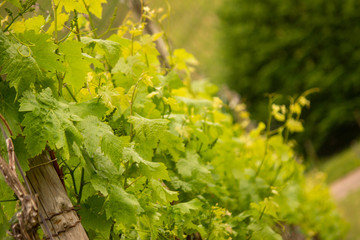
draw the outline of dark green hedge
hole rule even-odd
[[[267,115],[265,93],[275,92],[287,95],[299,94],[310,88],[319,87],[322,91],[309,97],[312,104],[311,109],[305,112],[305,132],[299,136],[299,146],[304,146],[305,141],[310,139],[319,154],[329,153],[347,144],[359,135],[360,107],[360,1],[353,0],[226,0],[219,11],[221,22],[223,52],[225,69],[224,73],[229,85],[243,96],[253,117],[259,120],[265,120]]]

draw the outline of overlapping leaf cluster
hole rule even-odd
[[[236,123],[225,104],[216,96],[216,87],[205,81],[192,81],[190,64],[195,62],[193,56],[184,50],[176,50],[170,53],[169,61],[172,69],[164,69],[159,61],[154,41],[160,35],[150,36],[143,32],[144,21],[136,25],[129,21],[115,34],[106,39],[96,39],[95,29],[89,29],[84,16],[79,14],[76,19],[71,20],[74,27],[67,37],[60,41],[56,38],[54,21],[46,22],[41,15],[25,20],[22,25],[15,23],[6,32],[0,31],[0,62],[2,78],[0,82],[0,113],[5,116],[14,132],[15,149],[24,168],[28,169],[27,160],[49,149],[54,150],[65,174],[68,191],[73,202],[81,207],[80,214],[82,223],[91,239],[185,239],[190,236],[206,239],[280,239],[288,227],[296,226],[303,235],[321,239],[338,239],[343,233],[343,228],[321,177],[305,179],[303,166],[298,162],[290,146],[284,142],[281,134],[265,134],[265,125],[261,123],[251,133],[244,130],[248,121],[246,112],[238,105],[239,114],[243,119]],[[55,1],[60,21],[66,22],[70,12],[90,14],[101,17],[99,1],[77,1]],[[14,202],[2,202],[0,209],[0,232],[2,238],[16,207]],[[12,194],[1,179],[1,200],[12,199]],[[278,118],[280,113],[275,105],[273,115]],[[80,27],[81,33],[77,32],[75,26]]]

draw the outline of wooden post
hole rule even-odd
[[[47,236],[47,239],[62,240],[88,240],[87,235],[75,210],[55,170],[51,161],[46,152],[43,152],[41,155],[29,160],[30,168],[26,175],[33,192],[37,196],[39,204],[38,208],[41,215],[46,221],[52,236],[53,237]],[[45,234],[48,235],[45,224],[41,224]]]

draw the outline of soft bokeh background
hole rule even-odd
[[[308,157],[315,158],[332,154],[347,146],[358,137],[360,130],[360,14],[360,2],[351,0],[318,0],[288,1],[256,0],[252,1],[238,0],[226,0],[219,10],[223,46],[222,51],[226,70],[224,76],[229,85],[242,94],[246,101],[254,119],[261,120],[266,119],[266,110],[267,106],[262,99],[262,95],[269,92],[274,92],[286,95],[296,95],[312,88],[319,88],[319,92],[310,96],[312,108],[303,113],[305,131],[295,136],[299,144],[298,149]]]
[[[237,90],[249,108],[252,118],[258,121],[265,121],[268,113],[266,109],[267,99],[264,94],[274,92],[295,96],[310,88],[318,87],[321,91],[310,96],[311,108],[303,113],[305,132],[294,136],[298,141],[299,155],[303,155],[309,166],[309,172],[320,170],[327,174],[330,185],[342,179],[360,167],[360,69],[360,2],[349,0],[318,0],[290,1],[258,0],[254,1],[236,0],[193,1],[189,0],[178,1],[169,0],[172,12],[169,22],[168,30],[173,46],[185,48],[199,60],[199,71],[203,77],[209,78],[219,85],[228,84],[233,90]],[[347,240],[360,240],[360,190],[351,191],[346,198],[336,200],[340,210],[351,226]],[[148,1],[155,7],[165,3],[163,0]]]
[[[218,54],[220,50],[219,42],[218,42],[220,23],[217,12],[223,1],[219,0],[208,1],[204,0],[195,0],[197,1],[185,0],[181,1],[169,0],[168,2],[171,8],[170,17],[169,17],[166,25],[169,36],[174,47],[180,48],[184,48],[195,56],[199,61],[199,74],[203,75],[204,77],[211,78],[223,67],[218,63],[222,62],[218,58],[223,57]],[[152,7],[165,7],[165,0],[153,0],[148,2]]]

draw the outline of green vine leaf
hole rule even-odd
[[[113,41],[107,40],[98,39],[94,39],[86,37],[82,37],[84,38],[81,38],[81,41],[86,44],[95,43],[99,46],[100,49],[97,49],[99,54],[103,54],[104,55],[107,62],[113,67],[117,62],[118,61],[121,54],[121,45],[118,43]]]
[[[99,99],[93,99],[91,100],[79,103],[70,103],[69,108],[72,113],[77,115],[82,118],[85,118],[89,116],[95,116],[99,118],[100,120],[105,115],[108,110],[108,109],[103,102],[98,100]]]
[[[130,141],[130,137],[127,136],[119,137],[112,134],[107,134],[103,136],[101,143],[101,148],[102,152],[112,160],[114,164],[118,165],[118,164],[122,162],[123,149],[128,146]]]
[[[278,234],[272,229],[269,226],[260,224],[253,223],[249,225],[248,228],[249,229],[253,231],[252,238],[252,239],[257,240],[261,240],[265,239],[272,240],[282,240],[282,237]]]
[[[30,156],[33,157],[41,153],[47,145],[52,149],[63,149],[65,159],[69,159],[71,147],[73,143],[81,144],[82,136],[79,131],[75,126],[74,123],[81,120],[78,116],[71,114],[68,105],[57,100],[53,96],[51,90],[47,88],[37,95],[29,91],[25,92],[23,98],[20,99],[20,107],[19,111],[26,112],[24,120],[21,122],[24,127],[25,143]]]
[[[43,16],[41,15],[34,17],[24,20],[23,18],[21,22],[14,22],[11,28],[16,33],[22,33],[26,30],[33,30],[37,32],[39,32],[44,24],[45,24],[45,20]]]
[[[6,0],[15,6],[20,9],[21,7],[22,9],[21,3],[20,5],[20,1],[16,0]]]
[[[203,203],[198,199],[192,199],[191,201],[185,202],[180,203],[173,206],[174,209],[178,209],[182,214],[189,214],[193,211],[200,211],[202,208]]]
[[[159,179],[170,180],[166,167],[163,163],[159,162],[151,162],[143,159],[133,148],[128,147],[123,150],[123,156],[124,160],[134,162],[138,164],[139,164],[139,169],[142,175],[146,176],[149,179]]]
[[[55,53],[55,50],[59,47],[51,41],[51,35],[45,34],[44,33],[38,34],[33,30],[30,31],[26,31],[22,34],[20,34],[20,39],[29,44],[29,48],[31,49],[31,55],[35,60],[40,69],[44,72],[53,71],[51,72],[60,71],[64,71],[64,68],[60,62],[60,56]]]
[[[150,187],[153,189],[152,194],[154,201],[157,201],[163,204],[168,204],[174,201],[177,201],[178,199],[178,193],[174,191],[169,190],[165,185],[157,180],[153,179],[151,179],[150,182]]]
[[[88,72],[93,72],[89,64],[97,62],[88,55],[82,54],[82,50],[85,46],[85,44],[77,41],[67,41],[60,44],[59,49],[61,53],[64,57],[64,64],[66,73],[63,81],[71,85],[74,89],[75,93],[76,93],[84,86]]]
[[[136,215],[143,211],[138,201],[135,196],[128,193],[122,188],[117,185],[112,185],[108,187],[109,199],[105,202],[105,206],[106,215],[108,219],[113,218],[122,223],[127,225],[136,223]]]
[[[179,156],[179,152],[183,151],[184,147],[181,139],[172,134],[168,129],[169,120],[163,119],[149,119],[139,116],[130,116],[128,120],[131,124],[133,124],[136,135],[135,140],[140,144],[136,146],[136,151],[140,153],[145,159],[151,159],[153,155],[153,149],[159,146],[159,148],[165,151],[169,151],[175,158]]]
[[[184,84],[181,80],[177,73],[175,71],[171,71],[165,76],[161,76],[159,77],[161,82],[163,86],[168,86],[173,89],[177,89],[183,87],[184,85]]]
[[[12,43],[6,35],[0,30],[0,60],[1,74],[6,75],[6,81],[8,81],[10,86],[15,88],[17,92],[17,96],[21,96],[21,95],[25,90],[29,89],[30,85],[36,81],[42,78],[42,73],[39,66],[36,61],[31,55],[31,50],[27,47],[21,44],[16,43]]]
[[[204,165],[200,163],[199,162],[199,155],[196,153],[192,151],[187,151],[186,154],[186,158],[181,158],[176,164],[179,174],[183,177],[187,179],[194,179],[197,181],[204,183],[208,183],[212,181],[211,178],[211,174],[208,168]]]
[[[112,134],[112,130],[110,126],[105,123],[101,122],[97,117],[93,116],[89,116],[77,123],[77,127],[80,131],[84,137],[84,145],[85,149],[89,152],[90,156],[93,156],[98,149],[100,149],[101,143],[103,137],[108,134]]]
[[[101,239],[108,239],[110,234],[111,226],[111,220],[107,219],[106,220],[105,211],[103,211],[104,202],[104,198],[95,195],[89,198],[83,203],[79,213],[82,219],[82,223],[86,230],[88,231],[90,230],[95,231],[103,238]],[[90,232],[91,235],[91,231]]]
[[[123,149],[128,146],[130,141],[130,137],[125,136],[121,137],[114,135],[112,128],[107,124],[100,121],[97,117],[93,116],[89,116],[84,119],[78,122],[76,126],[82,134],[84,138],[84,146],[92,158],[99,150],[106,156],[110,158],[110,159],[117,168],[122,161]]]
[[[20,119],[19,114],[17,110],[18,110],[18,104],[15,100],[16,96],[16,92],[13,88],[9,88],[9,87],[4,81],[0,81],[0,101],[1,103],[0,108],[0,112],[8,123],[15,137],[16,136],[21,132],[20,123],[19,125]]]
[[[75,8],[79,13],[83,13],[87,14],[88,13],[84,4],[85,3],[88,7],[90,12],[96,16],[96,17],[101,18],[102,10],[102,4],[107,2],[105,1],[107,0],[55,0],[55,4],[59,6],[59,9],[62,9],[63,6],[66,12],[72,12]]]

